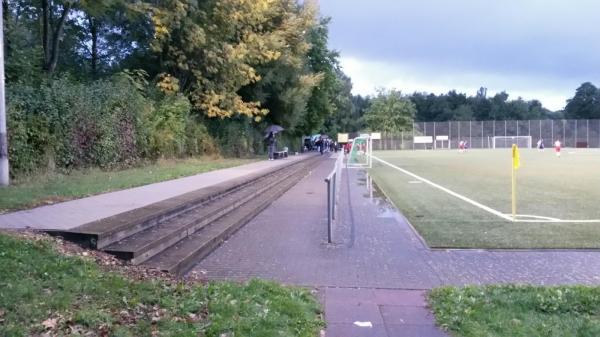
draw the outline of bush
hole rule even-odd
[[[13,175],[58,169],[65,170],[82,167],[113,168],[131,166],[143,158],[176,157],[199,154],[218,154],[218,149],[204,126],[190,115],[190,104],[184,96],[165,96],[155,99],[146,97],[136,85],[123,76],[116,76],[112,79],[95,81],[91,83],[77,83],[68,78],[52,80],[35,87],[19,84],[10,87],[7,93],[8,109],[9,154]]]

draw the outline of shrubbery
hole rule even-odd
[[[191,114],[191,106],[184,96],[145,93],[125,76],[118,75],[108,80],[100,80],[89,83],[76,82],[66,77],[49,81],[38,86],[15,84],[8,87],[7,98],[9,140],[9,153],[13,175],[57,169],[62,170],[83,167],[115,168],[133,165],[142,159],[152,159],[162,157],[180,157],[199,154],[218,154],[218,148],[204,125]]]

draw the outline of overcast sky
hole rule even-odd
[[[474,95],[479,87],[488,87],[488,95],[505,90],[511,98],[538,99],[548,108],[553,110],[562,109],[577,87],[586,80],[600,85],[600,2],[589,0],[433,0],[320,0],[321,14],[332,17],[330,28],[330,47],[341,52],[341,63],[346,73],[353,79],[354,93],[372,94],[376,87],[396,88],[406,93],[417,91],[444,93],[452,89]]]

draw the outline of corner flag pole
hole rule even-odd
[[[512,167],[511,171],[512,189],[512,217],[513,221],[516,221],[516,211],[517,207],[516,194],[516,171],[520,166],[520,156],[518,148],[516,144],[512,144]]]

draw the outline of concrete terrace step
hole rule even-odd
[[[225,215],[209,225],[194,233],[157,255],[145,262],[146,265],[165,271],[179,275],[183,274],[196,264],[200,260],[208,255],[224,241],[233,234],[246,223],[252,219],[271,203],[299,181],[309,171],[305,165],[303,170],[300,170],[280,184],[276,184],[268,193],[263,193]]]
[[[240,189],[226,195],[221,198],[206,203],[202,206],[152,227],[144,230],[103,248],[103,250],[129,260],[134,264],[139,264],[197,231],[263,193],[269,193],[269,190],[291,175],[303,169],[303,165],[295,165],[278,171],[268,176],[257,180]]]
[[[201,189],[139,208],[85,224],[66,231],[58,230],[52,230],[48,232],[64,236],[68,239],[80,242],[95,248],[103,248],[137,233],[170,220],[195,208],[201,207],[214,200],[244,188],[248,185],[289,167],[306,161],[312,157],[292,162],[264,171],[254,173]]]

